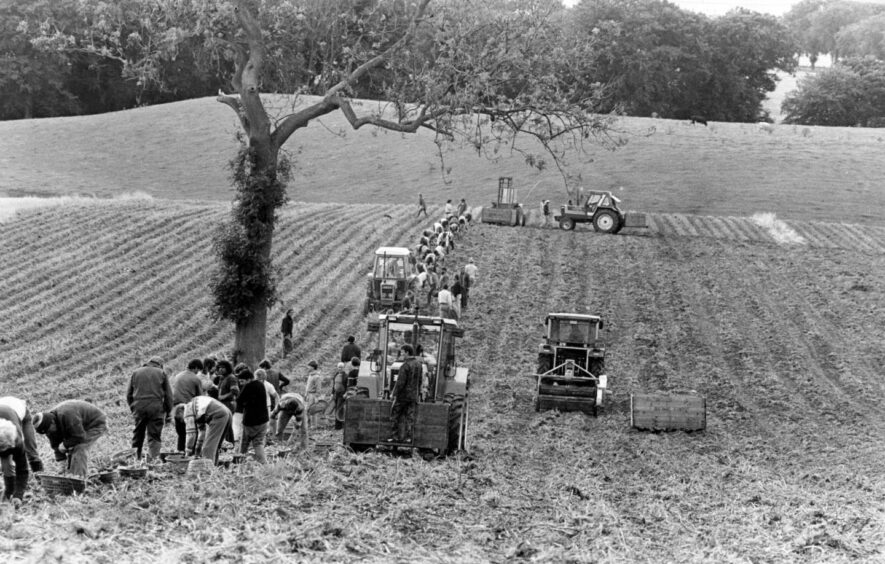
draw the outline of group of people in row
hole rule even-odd
[[[283,441],[290,423],[294,420],[291,437],[300,437],[301,448],[307,447],[309,408],[323,400],[334,401],[336,413],[342,408],[345,388],[356,384],[362,352],[351,335],[342,349],[336,373],[330,378],[319,373],[317,361],[310,361],[304,395],[286,390],[291,381],[264,359],[254,373],[246,364],[233,365],[229,360],[212,358],[190,360],[184,370],[169,378],[162,357],[154,356],[132,373],[127,389],[126,398],[134,423],[131,445],[134,450],[133,456],[148,462],[158,461],[161,453],[163,428],[173,422],[177,437],[177,452],[217,461],[226,440],[243,455],[252,449],[257,462],[266,463],[265,444],[269,441]],[[101,409],[84,400],[67,400],[46,411],[33,413],[25,400],[8,396],[0,398],[0,464],[3,474],[5,499],[21,500],[28,487],[30,473],[45,470],[37,448],[37,433],[46,436],[63,473],[82,478],[88,477],[89,450],[108,430],[107,416]]]

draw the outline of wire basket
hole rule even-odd
[[[210,473],[214,467],[213,461],[205,458],[195,458],[189,460],[186,469],[186,475],[198,475]]]
[[[120,467],[118,470],[121,476],[126,478],[139,479],[146,477],[149,468],[146,468]]]
[[[71,495],[75,493],[82,493],[86,487],[86,480],[81,478],[48,474],[36,474],[44,490],[48,495],[53,497],[57,495]]]
[[[174,473],[183,474],[187,471],[190,462],[192,458],[179,454],[177,455],[171,455],[166,457],[166,463]]]

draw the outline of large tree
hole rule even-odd
[[[342,10],[331,15],[346,23],[351,31],[327,38],[331,42],[348,38],[323,52],[302,53],[302,59],[316,58],[312,63],[292,68],[310,82],[299,86],[321,96],[273,121],[262,96],[264,75],[269,68],[286,68],[277,56],[287,48],[270,49],[285,40],[291,29],[280,30],[275,37],[262,22],[262,11],[272,7],[278,19],[291,3],[239,1],[233,9],[239,29],[224,38],[236,59],[231,94],[220,93],[218,101],[230,107],[239,118],[246,142],[234,167],[238,192],[233,210],[233,222],[227,226],[217,246],[222,260],[214,285],[219,312],[236,324],[235,348],[243,361],[254,364],[264,356],[268,306],[275,300],[271,252],[277,208],[285,201],[285,166],[281,167],[281,152],[287,140],[321,116],[340,111],[352,128],[376,127],[409,134],[422,130],[433,132],[439,144],[462,141],[481,151],[490,146],[517,147],[516,138],[527,137],[556,164],[568,148],[577,148],[589,139],[606,144],[618,142],[608,137],[609,119],[594,113],[603,88],[577,89],[566,77],[585,64],[586,42],[566,44],[558,31],[562,10],[560,2],[539,0],[495,1],[450,0],[443,3],[359,0],[336,2]],[[371,81],[389,102],[389,110],[361,113],[352,101],[358,85]],[[294,19],[312,17],[321,3],[307,1],[295,7]],[[533,153],[528,159],[537,164],[543,160]]]

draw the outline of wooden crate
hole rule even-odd
[[[631,426],[643,430],[661,431],[674,430],[693,431],[704,430],[706,426],[706,401],[704,397],[690,394],[636,393],[630,396]]]

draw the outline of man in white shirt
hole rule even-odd
[[[455,319],[455,316],[453,308],[453,297],[451,293],[448,289],[448,284],[442,286],[438,294],[439,316],[444,318]]]

